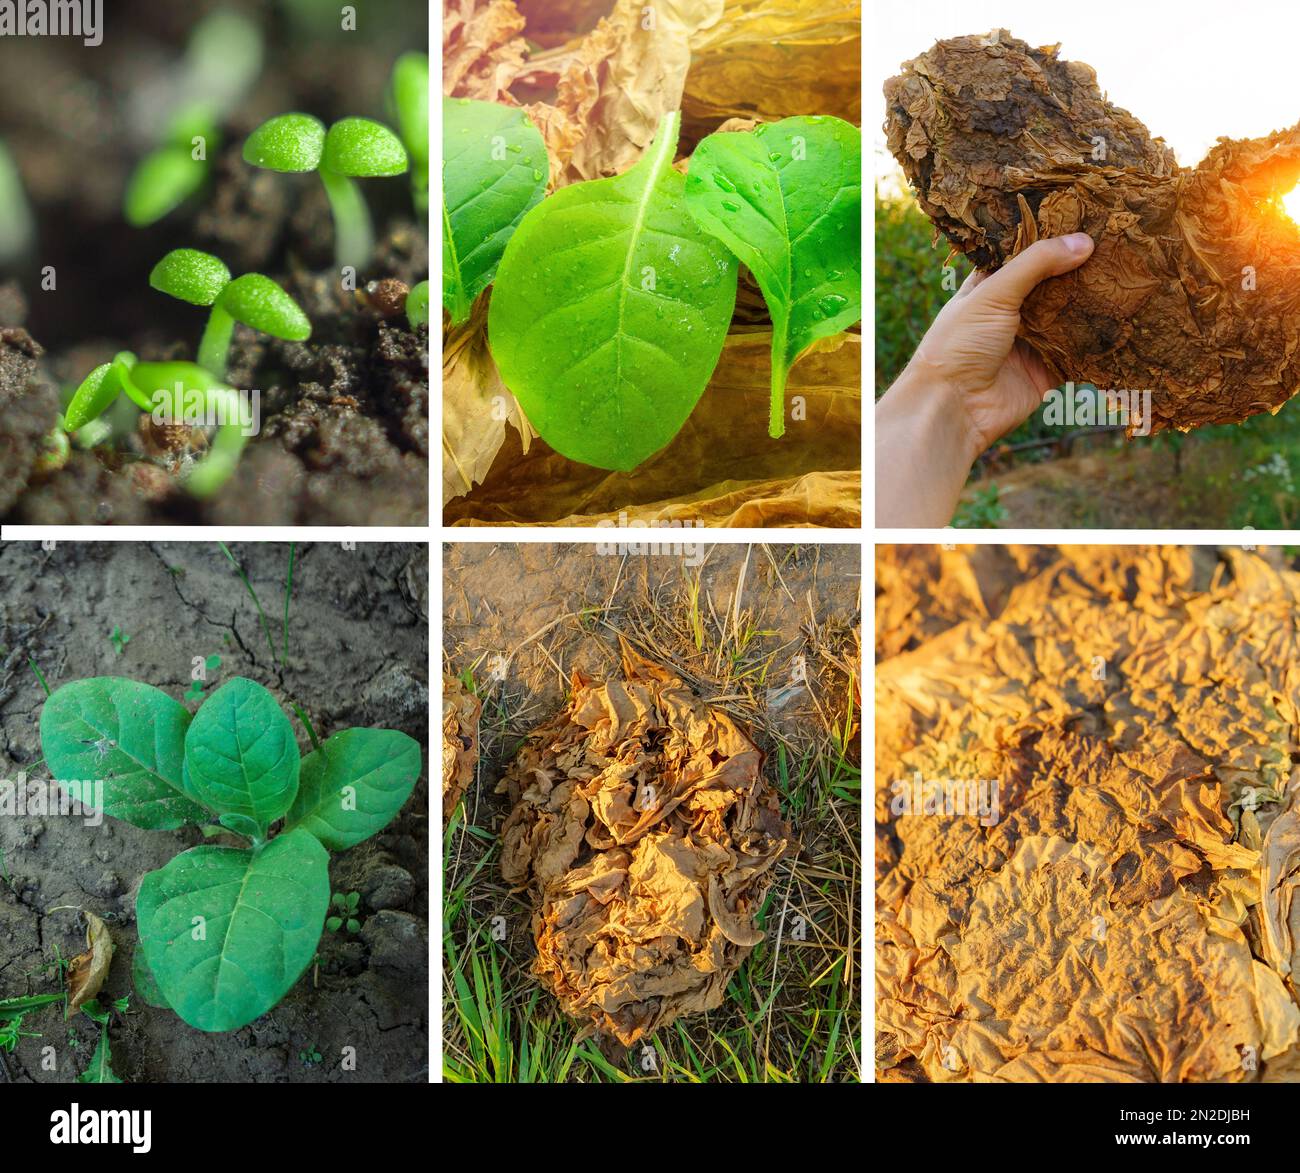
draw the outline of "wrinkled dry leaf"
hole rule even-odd
[[[469,691],[458,677],[445,676],[443,682],[443,762],[442,787],[444,824],[448,821],[473,780],[479,757],[479,724],[481,712],[481,703],[478,697]]]
[[[550,47],[591,31],[600,19],[608,15],[613,7],[613,0],[517,0],[517,6],[526,19],[529,40]]]
[[[666,448],[631,473],[613,473],[568,461],[538,439],[526,456],[513,435],[508,435],[489,474],[473,493],[451,503],[444,513],[446,524],[593,524],[605,516],[616,520],[621,510],[640,520],[701,520],[710,525],[830,525],[854,527],[860,523],[860,335],[846,333],[817,343],[791,370],[786,402],[804,397],[807,419],[791,422],[782,440],[772,440],[766,431],[770,390],[770,330],[730,335],[710,384],[680,433]]]
[[[522,36],[524,21],[512,0],[444,0],[443,39],[443,91],[445,95],[515,105],[507,91],[511,79],[526,55],[527,47]]]
[[[69,1017],[81,1009],[87,1002],[96,998],[108,976],[113,954],[113,944],[105,922],[90,912],[83,910],[87,925],[87,950],[70,960],[67,967],[68,1000],[66,1013]]]
[[[502,832],[502,875],[508,883],[528,889],[534,905],[533,927],[538,953],[533,970],[570,1017],[629,1046],[686,1014],[712,1009],[722,1002],[727,984],[763,933],[752,921],[772,881],[772,868],[791,846],[774,791],[762,776],[762,754],[726,715],[709,707],[669,670],[639,656],[623,642],[624,678],[599,685],[575,672],[569,707],[529,736],[499,786],[513,806]]]
[[[953,550],[940,561],[921,548],[882,549],[882,614],[897,615],[910,606],[928,612],[899,654],[884,654],[877,665],[877,1061],[881,1079],[910,1081],[1275,1080],[1299,1069],[1300,1015],[1286,982],[1293,948],[1294,822],[1274,805],[1243,811],[1240,834],[1228,812],[1257,791],[1289,792],[1299,780],[1292,764],[1300,715],[1300,576],[1271,555],[1172,548],[1070,547],[1059,550],[1008,550],[996,561]],[[900,813],[895,782],[996,781],[999,811]],[[1242,1061],[1248,1052],[1262,1061],[1258,1074]]]
[[[483,322],[486,314],[486,299],[480,299],[469,322],[446,338],[443,353],[443,503],[465,494],[486,478],[507,437],[507,424],[513,428],[512,436],[523,453],[527,453],[534,434],[511,391],[504,384],[489,351]]]
[[[551,159],[550,190],[572,183],[622,173],[635,163],[652,140],[662,115],[679,108],[691,57],[690,38],[715,23],[722,13],[722,0],[666,0],[649,6],[642,0],[619,0],[591,32],[560,48],[536,54],[516,71],[516,94],[527,88],[554,92],[554,99],[525,104],[525,108],[542,133]]]
[[[691,144],[716,129],[719,122],[732,116],[772,122],[794,114],[830,114],[858,126],[861,116],[861,5],[854,0],[728,0],[719,21],[691,36],[692,59],[682,100],[684,140]]]
[[[1300,317],[1293,292],[1300,284],[1300,229],[1277,202],[1300,181],[1300,126],[1256,140],[1221,140],[1198,166],[1179,168],[1171,151],[1136,118],[1106,101],[1090,66],[1058,59],[1057,46],[1034,49],[1002,30],[940,42],[885,84],[888,142],[927,213],[953,244],[984,270],[995,269],[1040,238],[1086,231],[1097,244],[1092,257],[1076,271],[1041,283],[1023,305],[1020,334],[1041,355],[1055,384],[1086,381],[1104,390],[1152,390],[1152,431],[1232,422],[1281,407],[1300,384]]]
[[[1271,824],[1263,841],[1263,866],[1261,870],[1261,902],[1265,958],[1278,974],[1287,979],[1293,991],[1297,989],[1296,969],[1300,961],[1300,891],[1300,815],[1297,811],[1297,792],[1300,788],[1300,770],[1292,774],[1283,808]]]

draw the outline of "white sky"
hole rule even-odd
[[[868,32],[870,71],[866,84],[864,123],[873,130],[877,173],[899,173],[884,145],[882,84],[905,61],[922,53],[937,40],[1002,28],[1034,46],[1060,42],[1063,59],[1084,61],[1095,69],[1100,87],[1116,105],[1127,109],[1173,148],[1181,165],[1198,162],[1218,137],[1256,137],[1300,123],[1300,0],[1064,0],[877,0],[874,35]]]

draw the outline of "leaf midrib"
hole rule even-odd
[[[675,150],[679,125],[679,115],[674,114],[665,119],[660,126],[656,142],[656,154],[652,157],[644,192],[638,202],[636,216],[632,226],[624,269],[620,280],[616,324],[616,366],[614,382],[614,399],[618,428],[621,433],[623,422],[623,414],[621,388],[622,380],[622,341],[627,336],[624,330],[624,319],[629,288],[628,281],[633,265],[637,242],[642,234],[649,206],[664,168],[665,155],[670,160]]]

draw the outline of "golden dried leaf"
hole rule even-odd
[[[1291,762],[1300,710],[1300,576],[1275,552],[1146,547],[977,548],[936,553],[929,547],[893,547],[879,551],[878,616],[922,612],[904,647],[885,639],[876,670],[877,1052],[881,1079],[912,1081],[1247,1081],[1282,1078],[1297,1068],[1300,1012],[1293,998],[1300,838],[1291,808],[1300,775]],[[1260,1061],[1258,1073],[1241,1061],[1247,1050]]]
[[[513,72],[523,61],[527,48],[521,34],[525,22],[512,0],[444,0],[443,39],[443,91],[446,96],[462,97],[511,105],[516,104],[506,92]]]
[[[722,120],[734,117],[773,121],[795,114],[813,113],[833,115],[858,126],[861,115],[861,6],[853,0],[729,0],[718,22],[691,35],[692,60],[682,99],[684,141],[692,142],[712,132]]]
[[[446,337],[443,353],[443,503],[466,494],[487,476],[507,437],[507,425],[512,426],[515,443],[526,455],[534,434],[510,390],[504,384],[489,351],[485,327],[486,299],[480,299],[469,322]]]
[[[105,922],[92,913],[82,910],[87,922],[87,950],[69,961],[67,969],[68,996],[67,1013],[69,1017],[88,1002],[96,998],[108,975],[113,954],[113,944]]]
[[[679,108],[691,58],[690,39],[720,19],[724,0],[667,0],[649,7],[641,0],[617,0],[611,12],[591,31],[561,47],[537,54],[518,68],[511,84],[524,89],[554,90],[554,100],[535,102],[524,106],[543,135],[551,160],[551,190],[571,183],[622,173],[636,162],[654,137],[662,115]]]
[[[727,984],[763,933],[752,922],[772,881],[772,868],[791,845],[773,788],[762,778],[762,754],[725,714],[708,706],[669,669],[644,659],[623,642],[624,678],[599,685],[575,672],[569,707],[528,737],[499,787],[513,805],[502,831],[502,875],[507,882],[528,889],[534,906],[533,929],[538,951],[533,970],[569,1016],[629,1046],[685,1014],[709,1010],[722,1003]]]

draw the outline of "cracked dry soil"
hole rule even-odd
[[[38,725],[44,694],[27,661],[34,658],[52,689],[74,678],[117,674],[149,682],[180,699],[189,685],[192,657],[221,656],[206,689],[241,674],[268,686],[292,718],[292,701],[301,706],[322,739],[347,726],[399,728],[421,743],[425,769],[403,812],[382,833],[347,852],[330,855],[331,890],[361,892],[361,932],[322,935],[317,961],[273,1010],[237,1032],[210,1035],[191,1028],[170,1011],[151,1008],[132,992],[131,964],[138,941],[133,904],[141,876],[203,840],[198,829],[147,831],[107,818],[96,828],[72,817],[0,814],[0,998],[56,990],[49,963],[84,949],[84,927],[72,905],[96,913],[108,924],[116,950],[101,1002],[133,994],[128,1013],[114,1013],[109,1027],[114,1070],[126,1082],[426,1082],[427,1074],[428,890],[428,547],[416,544],[298,545],[294,570],[287,658],[273,660],[255,605],[216,543],[61,543],[51,552],[32,542],[0,543],[0,779],[29,775],[29,793],[44,779]],[[84,1014],[65,1024],[57,1005],[29,1015],[22,1026],[42,1037],[22,1039],[12,1055],[0,1055],[0,1082],[73,1082],[89,1063],[99,1031]],[[281,650],[287,544],[232,545],[261,602],[278,654]],[[344,1047],[356,1049],[356,1071],[339,1069]],[[58,1070],[42,1070],[42,1047],[54,1047]],[[115,626],[131,638],[119,655],[110,637]],[[293,720],[304,753],[312,747],[299,721]],[[320,1063],[301,1061],[303,1051],[321,1054]]]

